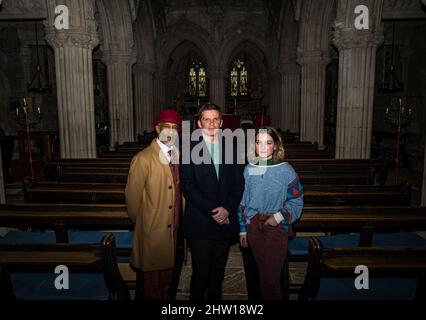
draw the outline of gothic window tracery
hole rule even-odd
[[[190,63],[188,74],[188,95],[192,97],[206,97],[207,94],[206,89],[207,85],[206,84],[207,79],[206,74],[206,69],[204,63],[198,58],[194,58]]]
[[[242,58],[236,58],[232,64],[230,72],[231,96],[233,97],[244,96],[248,96],[248,72],[245,64],[245,60]]]

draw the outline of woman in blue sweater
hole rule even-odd
[[[249,246],[255,258],[259,272],[260,286],[263,299],[268,300],[279,300],[283,299],[280,284],[280,276],[287,253],[288,231],[290,225],[300,218],[303,206],[303,192],[298,176],[290,164],[284,161],[284,148],[280,134],[274,128],[267,127],[256,130],[255,138],[249,150],[249,163],[244,169],[245,188],[238,212],[240,224],[240,243],[244,248]]]

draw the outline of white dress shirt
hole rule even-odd
[[[169,153],[169,151],[172,151],[172,154],[174,154],[174,146],[169,147],[163,143],[157,138],[156,141],[168,162],[170,163],[171,161],[171,157]]]

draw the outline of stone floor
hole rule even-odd
[[[223,285],[223,300],[243,300],[247,299],[247,293],[242,258],[238,245],[234,245],[230,251],[229,258],[227,263]],[[306,263],[290,263],[289,267],[290,279],[290,299],[293,300],[297,299],[297,295],[293,289],[297,289],[303,282],[306,269]],[[191,274],[191,256],[188,249],[186,262],[183,266],[177,293],[176,299],[181,300],[187,300],[189,297],[189,286]],[[413,187],[412,194],[412,205],[419,205],[420,201],[421,185],[421,175],[402,169],[399,172],[399,176],[398,183],[402,180],[408,181]],[[8,203],[24,203],[23,196],[22,183],[6,184],[6,197]],[[120,264],[120,270],[128,285],[134,295],[135,279],[135,273],[129,268],[128,264]],[[387,183],[391,184],[395,183],[395,176],[393,171],[390,171]],[[426,232],[419,232],[420,235],[426,238]],[[0,227],[0,236],[3,231]]]
[[[247,299],[247,294],[244,273],[242,258],[237,246],[232,247],[229,255],[225,272],[225,278],[223,284],[223,300],[236,300]],[[187,254],[186,264],[183,266],[176,300],[187,300],[189,297],[189,285],[192,272],[190,250]]]
[[[236,245],[231,248],[225,272],[225,278],[223,284],[223,300],[248,300],[244,272],[241,253],[239,251],[238,245]],[[189,287],[192,270],[191,269],[191,255],[189,250],[187,256],[187,260],[183,267],[178,288],[176,299],[179,300],[189,300]],[[303,283],[306,267],[306,263],[291,263],[289,267],[290,277],[290,288],[294,288],[297,289]],[[135,273],[129,268],[127,264],[120,264],[120,270],[123,277],[128,284],[133,294],[135,285]],[[291,292],[290,297],[291,301],[297,299],[297,295],[295,292]]]

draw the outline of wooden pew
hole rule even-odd
[[[18,228],[25,231],[10,231],[4,238],[0,238],[0,243],[4,242],[9,243],[25,242],[29,240],[36,243],[59,243],[96,243],[107,230],[118,230],[113,232],[117,242],[116,250],[119,261],[128,264],[133,244],[133,224],[128,215],[126,205],[115,205],[49,204],[33,204],[31,205],[0,205],[0,225],[11,228]],[[172,297],[176,296],[179,280],[180,271],[184,260],[184,243],[182,234],[178,231],[178,238],[176,256],[176,267],[173,276],[171,291]],[[54,230],[55,237],[49,232],[34,232],[40,230],[47,231]],[[46,237],[46,233],[51,235]]]
[[[111,167],[98,167],[84,166],[80,167],[74,166],[63,168],[57,181],[68,182],[83,182],[126,183],[129,169],[122,167],[113,168]],[[332,171],[307,171],[299,170],[298,174],[301,180],[302,184],[322,184],[345,185],[372,185],[375,181],[375,175],[373,171],[346,172]]]
[[[304,200],[305,206],[314,205],[371,205],[375,206],[384,205],[409,205],[411,193],[408,185],[392,186],[342,186],[304,185]],[[24,195],[26,203],[85,203],[124,204],[125,200],[125,184],[115,183],[81,183],[61,182],[57,183],[53,182],[36,182],[29,185],[24,185]]]
[[[137,142],[143,144],[147,144],[151,142],[151,141],[157,137],[157,133],[155,132],[150,132],[142,135],[138,134]],[[124,144],[128,143],[130,142],[124,142]],[[130,143],[132,143],[131,141]]]
[[[308,205],[391,205],[409,205],[411,198],[411,186],[405,183],[395,186],[345,185],[304,185],[304,203]],[[302,186],[303,184],[303,179],[301,178]]]
[[[105,297],[116,300],[130,300],[130,294],[118,268],[115,250],[115,240],[113,234],[108,234],[103,239],[100,245],[45,244],[0,244],[0,297],[2,301],[16,298],[41,300],[46,299],[81,299],[88,294],[87,288],[96,289],[93,285],[94,279],[84,280],[86,285],[76,289],[75,284],[82,280],[73,283],[68,290],[52,290],[54,278],[50,277],[58,265],[65,265],[73,277],[78,277],[80,273],[86,273],[101,274],[105,282],[104,288],[108,288],[109,292],[105,292]],[[20,277],[19,273],[40,273],[26,278],[30,283],[19,281],[19,285],[15,286],[12,280]],[[37,281],[37,292],[33,292],[29,289],[34,285]],[[47,275],[47,284],[46,279],[43,274]],[[47,292],[48,296],[42,297]]]
[[[128,215],[127,210],[125,205],[95,205],[89,204],[85,205],[77,204],[28,204],[24,205],[0,205],[0,223],[3,227],[14,228],[27,231],[40,231],[53,230],[55,234],[56,243],[68,243],[70,240],[70,231],[74,232],[73,235],[78,237],[77,231],[91,231],[114,230],[120,231],[115,234],[122,245],[117,248],[118,255],[122,257],[130,257],[131,235],[123,237],[123,231],[132,231],[134,226]],[[87,238],[87,233],[82,236]]]
[[[286,155],[286,159],[331,159],[331,155],[329,151],[323,150],[287,150]],[[104,151],[99,154],[99,158],[131,158],[138,152],[142,150],[138,149],[136,150],[110,151]]]
[[[383,245],[383,238],[387,236],[393,237],[396,243],[400,241],[410,242],[411,245],[415,243],[426,243],[421,237],[413,234],[416,231],[426,231],[426,207],[392,206],[335,206],[319,207],[311,206],[304,209],[300,220],[293,224],[292,228],[296,235],[306,232],[315,232],[327,234],[319,238],[326,239],[328,243],[344,244],[346,243],[360,246],[367,247],[377,244]],[[307,261],[308,247],[308,237],[300,236],[295,236],[289,243],[288,251],[290,261]],[[409,234],[400,232],[408,232]]]
[[[376,231],[413,231],[426,230],[426,207],[394,206],[308,206],[304,209],[300,220],[293,225],[294,232],[329,232],[333,233],[356,232],[365,232],[365,237],[362,242],[365,247],[371,245],[371,232]],[[0,225],[24,229],[45,229],[57,230],[56,225],[60,226],[66,229],[97,230],[106,230],[116,229],[131,230],[133,226],[128,216],[126,206],[122,204],[6,204],[0,206]]]
[[[299,159],[295,159],[290,162],[300,176],[304,184],[333,184],[337,185],[352,184],[359,184],[366,185],[381,182],[386,179],[386,174],[383,161],[377,160],[353,160],[353,161],[329,159],[313,159],[309,160]],[[130,159],[113,159],[101,158],[99,159],[74,159],[46,161],[44,168],[49,181],[80,182],[103,182],[126,183],[130,164]]]
[[[46,160],[44,163],[43,168],[45,176],[48,181],[59,181],[63,171],[69,168],[82,167],[89,167],[98,169],[105,168],[124,168],[129,169],[131,160],[130,158],[116,158],[112,159],[106,158],[96,158],[94,159],[64,159]]]
[[[308,158],[323,159],[330,158],[333,156],[329,150],[318,150],[318,145],[306,142],[300,142],[298,143],[286,143],[285,146],[287,158],[291,159]],[[152,140],[151,141],[142,143],[130,142],[126,142],[120,145],[116,145],[115,150],[113,151],[103,151],[99,156],[103,158],[108,157],[133,157],[135,154],[144,149],[150,144]],[[248,145],[245,142],[241,142],[246,145]]]
[[[413,231],[426,230],[426,207],[410,206],[309,206],[303,209],[301,219],[295,223],[293,227],[295,232],[348,232],[361,231],[363,227],[367,228],[371,231],[403,231]],[[372,244],[369,236],[363,242],[367,246]]]
[[[106,167],[78,166],[65,166],[61,168],[60,176],[51,180],[66,182],[83,182],[126,183],[129,169],[124,167]],[[302,168],[298,173],[302,183],[305,184],[323,184],[346,185],[372,185],[375,181],[375,173],[370,170],[358,171],[351,172],[337,171],[324,171],[310,170],[304,171]]]
[[[52,182],[37,182],[30,185],[24,185],[24,197],[26,203],[78,203],[85,204],[89,203],[96,204],[125,204],[125,196],[124,194],[125,184],[110,183],[72,183],[62,182],[58,183]]]
[[[426,247],[414,248],[397,247],[393,248],[365,248],[361,247],[345,248],[325,248],[318,238],[313,237],[310,241],[309,252],[309,262],[304,284],[299,296],[299,300],[313,300],[318,298],[335,299],[389,299],[389,294],[399,294],[408,284],[398,281],[399,288],[387,288],[383,289],[384,296],[375,296],[379,294],[378,290],[382,284],[378,283],[374,284],[373,280],[379,278],[385,278],[385,284],[395,283],[396,278],[416,278],[417,286],[412,293],[416,300],[426,300]],[[369,273],[370,290],[356,290],[354,283],[357,275],[353,272],[357,266],[367,266]],[[320,286],[324,290],[332,291],[320,294]]]
[[[397,207],[393,206],[375,207],[350,207],[346,206],[318,207],[308,207],[304,209],[301,219],[294,226],[295,233],[306,232],[326,232],[331,234],[348,232],[361,234],[354,240],[352,245],[371,246],[376,233],[391,232],[426,230],[426,207]],[[131,223],[128,217],[125,205],[95,205],[34,204],[30,205],[6,205],[0,206],[0,225],[25,229],[40,229],[55,230],[57,239],[66,239],[61,241],[67,241],[67,230],[76,228],[86,230],[124,229],[131,228]],[[289,242],[289,261],[307,261],[308,255],[306,242],[306,252],[292,254],[292,246],[294,242],[307,241],[307,237],[297,237]],[[128,256],[128,252],[118,250],[118,256]]]
[[[57,243],[65,243],[69,242],[68,229],[89,230],[125,230],[130,231],[133,229],[133,225],[128,215],[125,205],[105,205],[57,204],[33,204],[29,205],[0,205],[0,225],[11,228],[17,228],[25,230],[55,230]]]

